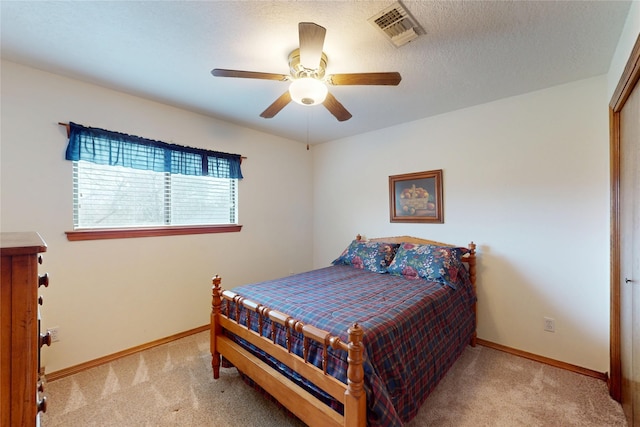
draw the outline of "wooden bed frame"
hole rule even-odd
[[[213,279],[210,335],[213,375],[216,380],[220,376],[221,355],[266,391],[290,411],[309,426],[324,426],[365,427],[367,422],[366,411],[366,398],[364,389],[363,346],[362,342],[364,331],[357,323],[348,329],[348,342],[344,342],[338,337],[311,325],[302,323],[286,314],[269,308],[232,292],[221,288],[221,278],[216,275]],[[286,328],[288,337],[292,330],[302,334],[305,340],[315,340],[324,350],[325,358],[328,347],[347,352],[348,358],[347,385],[327,373],[324,361],[322,369],[306,362],[306,343],[304,358],[291,352],[290,342],[286,348],[275,343],[275,331],[271,330],[272,339],[263,336],[262,319],[268,319]],[[345,406],[343,416],[222,333],[225,329],[264,351],[320,388]],[[227,303],[227,314],[231,306],[231,301],[235,303],[237,320],[241,306],[258,314],[260,333],[253,331],[250,324],[242,325],[222,314],[222,304]],[[407,236],[369,239],[380,242],[429,244],[452,247],[453,245]],[[475,293],[476,271],[475,244],[471,242],[468,247],[470,251],[463,260],[468,264],[470,277]],[[474,328],[470,344],[476,346],[476,332]],[[476,304],[473,308],[477,321]],[[362,240],[359,234],[356,240]]]

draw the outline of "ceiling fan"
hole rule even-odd
[[[353,116],[328,90],[326,84],[333,85],[398,85],[402,79],[398,72],[355,73],[325,75],[327,60],[326,54],[322,51],[326,32],[325,27],[309,22],[300,22],[298,26],[299,32],[299,48],[290,53],[289,58],[290,75],[259,72],[233,70],[216,68],[211,71],[212,75],[218,77],[231,77],[287,81],[291,82],[289,89],[259,115],[264,118],[272,118],[288,104],[293,100],[302,105],[312,106],[322,103],[333,116],[339,121],[349,120]]]

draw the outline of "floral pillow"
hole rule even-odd
[[[395,257],[387,270],[390,274],[401,275],[409,279],[415,279],[422,278],[431,281],[439,282],[447,285],[454,289],[460,284],[464,282],[468,276],[466,270],[460,258],[469,251],[464,248],[447,247],[431,245],[423,245],[408,243],[402,243],[398,249]]]
[[[379,273],[387,273],[387,268],[391,263],[400,244],[392,244],[380,242],[363,242],[354,240],[343,252],[337,259],[332,262],[333,265],[350,265],[356,268],[365,269]]]

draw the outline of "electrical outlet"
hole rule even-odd
[[[60,334],[59,327],[55,326],[57,327],[48,328],[47,331],[50,334],[51,338],[51,343],[60,341]]]
[[[544,318],[544,330],[548,332],[555,332],[555,321],[553,318],[545,317]]]

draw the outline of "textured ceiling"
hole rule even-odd
[[[301,142],[318,143],[350,136],[588,77],[606,73],[631,4],[627,1],[402,1],[426,33],[405,46],[395,48],[366,19],[394,3],[390,1],[94,1],[88,2],[0,1],[1,24],[1,54],[4,59],[144,97]],[[291,103],[272,119],[263,119],[258,115],[287,89],[287,83],[276,81],[212,77],[211,69],[220,68],[288,74],[287,55],[298,46],[298,21],[314,22],[327,28],[324,50],[328,57],[327,73],[398,71],[403,76],[399,86],[332,86],[329,91],[354,115],[349,121],[339,122],[322,106],[306,107]]]

